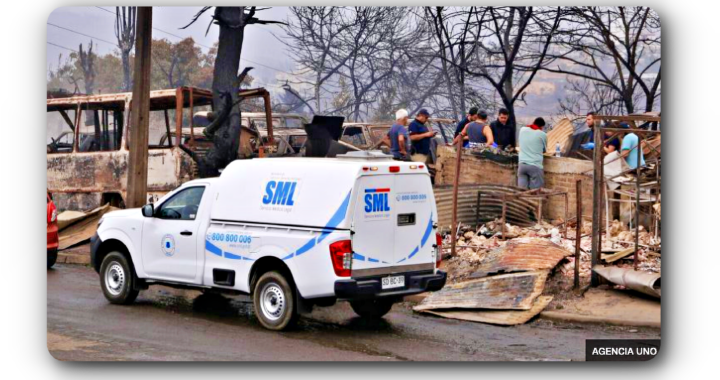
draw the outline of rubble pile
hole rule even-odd
[[[556,298],[559,305],[572,286],[574,277],[576,235],[580,227],[580,275],[586,282],[592,273],[591,262],[591,242],[592,222],[568,223],[567,234],[561,221],[542,221],[531,227],[525,228],[506,223],[504,227],[498,219],[475,228],[461,224],[457,231],[456,254],[450,258],[451,234],[444,235],[444,268],[448,274],[448,283],[441,291],[431,294],[413,309],[420,313],[428,313],[442,317],[503,325],[512,325],[525,323],[542,311]],[[617,288],[639,289],[647,294],[660,294],[660,240],[643,228],[639,228],[640,260],[637,270],[633,269],[634,233],[618,221],[612,221],[602,235],[601,265],[597,265],[594,269],[608,272],[607,276],[614,278],[628,272],[634,277],[626,283],[615,282]],[[506,239],[502,239],[503,229]]]
[[[506,241],[501,239],[502,226],[500,220],[496,219],[481,226],[476,230],[468,225],[460,225],[455,256],[450,258],[451,236],[449,232],[445,234],[443,242],[446,269],[448,273],[448,283],[455,283],[464,281],[472,274],[491,250],[504,246],[510,242],[531,238],[545,238],[573,253],[561,261],[557,269],[562,276],[570,279],[574,277],[574,263],[575,241],[577,223],[569,222],[567,232],[567,238],[562,236],[562,222],[552,223],[542,221],[531,227],[525,228],[506,223],[505,228]],[[661,271],[660,240],[640,226],[639,231],[639,257],[640,261],[637,270],[658,273]],[[634,230],[629,230],[619,220],[614,220],[602,235],[602,251],[610,254],[633,247],[635,238]],[[582,236],[580,244],[580,277],[587,277],[591,276],[591,241],[592,223],[585,220],[582,224]],[[611,263],[612,265],[624,268],[633,266],[633,255],[631,253]]]

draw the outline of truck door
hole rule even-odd
[[[437,221],[437,215],[433,215],[434,207],[434,199],[432,191],[432,187],[429,176],[422,174],[399,174],[395,177],[393,194],[395,213],[394,228],[395,264],[399,266],[406,266],[406,270],[423,270],[432,269],[434,264],[434,245],[436,241],[433,220]]]
[[[142,238],[142,260],[145,271],[151,278],[185,282],[194,282],[198,276],[198,258],[197,243],[200,221],[197,217],[199,213],[206,186],[199,185],[182,189],[156,208],[153,218],[145,218],[143,225]]]
[[[395,218],[393,197],[392,197],[394,181],[392,175],[361,176],[356,191],[355,209],[353,215],[353,237],[352,241],[354,256],[352,267],[353,277],[360,277],[391,272],[388,268],[394,264],[394,224]]]

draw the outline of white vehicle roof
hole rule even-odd
[[[218,195],[211,212],[211,219],[218,221],[246,222],[320,228],[349,228],[351,193],[355,186],[358,178],[362,176],[389,175],[391,166],[399,167],[399,174],[427,174],[427,168],[420,168],[417,163],[394,161],[387,156],[372,152],[358,152],[339,158],[266,158],[247,160],[236,160],[226,167],[219,178]]]

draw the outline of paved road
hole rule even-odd
[[[54,357],[61,360],[199,360],[203,361],[276,360],[371,361],[418,360],[422,361],[445,360],[584,360],[584,341],[588,338],[660,338],[660,330],[588,325],[563,324],[539,319],[521,326],[505,327],[451,320],[414,314],[407,303],[396,305],[381,322],[369,323],[356,317],[347,303],[341,302],[330,308],[316,308],[312,314],[303,317],[295,330],[281,333],[268,331],[261,327],[254,316],[249,298],[202,295],[198,292],[155,287],[141,293],[136,303],[130,306],[118,306],[107,303],[100,289],[98,276],[90,267],[58,264],[54,269],[48,270],[47,313],[48,348]]]

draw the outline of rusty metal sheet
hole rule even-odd
[[[654,297],[661,298],[661,273],[656,273],[642,272],[631,269],[633,268],[609,267],[604,267],[597,264],[592,270],[607,280],[618,285],[626,286],[626,288],[634,290]]]
[[[497,248],[489,252],[482,260],[475,273],[473,273],[469,278],[480,278],[485,277],[491,274],[520,272],[540,270],[548,270],[552,269],[565,257],[573,254],[573,253],[547,239],[535,238],[520,238],[509,241],[505,246]]]
[[[527,310],[475,310],[471,311],[461,310],[420,310],[419,312],[431,314],[446,318],[493,324],[500,325],[515,325],[524,324],[544,310],[554,297],[550,296],[538,296],[535,300],[531,309]]]
[[[72,224],[59,231],[59,250],[63,250],[78,244],[89,240],[97,230],[97,225],[100,218],[106,213],[117,209],[106,204],[103,206],[84,214],[84,216],[79,218],[75,218]]]
[[[458,192],[458,221],[464,224],[475,225],[477,214],[477,192],[482,191],[479,219],[481,224],[501,217],[502,201],[498,198],[491,198],[488,194],[515,194],[523,190],[518,188],[507,186],[484,184],[480,185],[460,184]],[[525,227],[534,225],[537,220],[537,201],[524,199],[513,199],[507,201],[507,222],[518,226]],[[449,228],[452,218],[452,202],[453,190],[452,186],[434,186],[434,192],[438,213],[438,223],[441,228]]]
[[[430,295],[420,304],[413,308],[417,311],[425,310],[458,308],[467,309],[496,309],[531,310],[535,300],[542,292],[548,275],[548,271],[535,271],[494,276],[445,286],[443,289]]]

